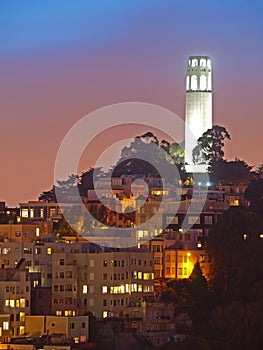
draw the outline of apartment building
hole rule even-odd
[[[0,269],[0,313],[10,315],[10,321],[9,326],[12,336],[18,336],[24,334],[25,330],[25,316],[30,314],[30,305],[31,287],[31,283],[28,270],[25,267],[25,260],[21,259],[17,264],[16,268],[4,268]],[[4,325],[3,324],[2,329],[2,333],[4,329]],[[5,327],[7,327],[6,323]]]
[[[57,253],[53,254],[52,291],[52,313],[56,315],[74,316],[79,315],[83,315],[90,310],[97,318],[121,317],[128,306],[136,306],[143,300],[152,302],[154,294],[154,283],[153,254],[148,252],[132,251],[93,253],[89,254],[75,254]]]

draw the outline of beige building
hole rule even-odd
[[[197,249],[193,250],[187,250],[177,249],[172,247],[165,250],[164,255],[164,275],[165,279],[178,279],[189,278],[189,277],[193,270],[195,263],[199,262],[204,276],[208,279],[209,277],[210,260],[208,255],[206,251]]]
[[[153,300],[154,284],[153,261],[153,257],[152,253],[135,251],[129,252],[116,252],[81,254],[69,254],[61,253],[53,254],[52,295],[52,313],[56,315],[74,316],[83,315],[90,310],[97,318],[117,317],[121,317],[128,306],[135,306],[144,300],[149,301]]]
[[[30,314],[30,304],[31,284],[28,271],[25,267],[25,262],[22,258],[18,264],[16,268],[8,268],[0,269],[0,313],[6,314],[10,314],[10,328],[12,336],[16,336],[23,335],[25,331],[25,316]]]
[[[36,337],[45,335],[60,334],[64,336],[65,340],[72,340],[76,343],[81,343],[88,341],[89,337],[89,320],[88,316],[65,317],[61,316],[27,316],[25,326],[26,332],[29,336]]]
[[[8,342],[9,341],[11,336],[12,336],[12,331],[10,325],[10,314],[1,314],[0,312],[0,343]]]
[[[38,240],[45,234],[47,234],[51,232],[51,223],[45,222],[40,222],[37,224],[0,224],[0,237],[2,241],[17,242],[30,242]]]

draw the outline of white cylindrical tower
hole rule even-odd
[[[206,131],[212,127],[212,72],[211,61],[208,56],[190,56],[188,62],[186,80],[186,98],[185,121],[186,126],[185,129],[185,143],[186,163],[190,165],[197,165],[196,161],[193,160],[193,150],[197,145],[197,139]],[[187,168],[191,171],[191,169]]]

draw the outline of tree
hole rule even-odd
[[[224,139],[230,139],[230,135],[226,129],[227,128],[217,125],[216,125],[209,129],[197,140],[198,144],[194,150],[193,149],[193,154],[202,152],[204,159],[204,163],[208,163],[211,166],[212,163],[223,159],[224,153],[223,149],[224,145]]]
[[[247,188],[246,189],[244,194],[245,198],[249,201],[249,208],[252,210],[262,214],[263,212],[263,178],[258,178],[260,179],[253,180],[249,183]]]
[[[210,274],[211,274],[210,283],[215,296],[219,302],[230,302],[234,300],[238,300],[249,301],[252,286],[263,278],[263,272],[261,267],[263,263],[262,248],[263,241],[258,237],[263,227],[263,218],[256,213],[242,207],[232,207],[221,215],[217,223],[211,231],[208,237],[208,252],[212,258]]]
[[[219,160],[211,163],[210,170],[210,181],[215,184],[219,184],[222,185],[226,184],[237,185],[245,185],[252,179],[253,175],[251,171],[252,167],[248,165],[245,161],[237,159],[234,161]]]

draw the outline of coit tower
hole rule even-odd
[[[197,145],[198,138],[206,131],[212,127],[212,72],[211,61],[208,56],[190,56],[188,60],[186,80],[186,96],[185,119],[185,152],[186,164],[191,165],[187,167],[189,171],[193,170],[192,168],[194,165],[195,171],[205,172],[207,167],[203,163],[200,156],[199,162],[197,157],[193,159],[193,151]]]

